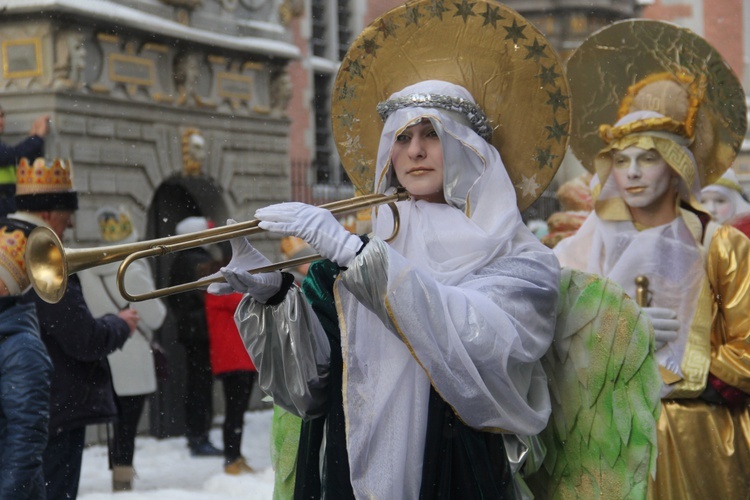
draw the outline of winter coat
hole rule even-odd
[[[38,157],[43,155],[44,151],[44,139],[38,136],[34,135],[25,138],[13,146],[0,142],[0,166],[11,166],[14,168],[21,158],[25,156],[31,163]]]
[[[186,292],[167,296],[167,302],[176,319],[178,340],[184,344],[208,344],[208,336],[205,312],[205,292],[201,290],[193,290]],[[203,248],[198,247],[182,251],[177,253],[170,269],[169,286],[191,282],[218,270],[218,265],[209,252]]]
[[[50,382],[52,364],[39,335],[39,326],[33,304],[20,304],[15,297],[2,297],[0,301],[0,499],[39,499],[46,498],[42,465],[42,458],[47,442],[49,416]]]
[[[67,291],[58,303],[50,304],[42,300],[32,289],[24,296],[24,300],[35,302],[41,331],[41,337],[46,346],[54,367],[51,389],[50,437],[62,431],[81,427],[91,424],[112,421],[117,414],[107,355],[122,347],[130,334],[129,327],[124,320],[113,314],[107,314],[95,319],[84,300],[78,275],[69,275]]]
[[[136,331],[120,350],[114,352],[108,356],[115,391],[118,396],[129,396],[149,394],[156,390],[156,378],[153,357],[150,344],[153,339],[153,331],[160,327],[166,315],[166,308],[160,298],[132,303],[130,306],[138,311],[140,320]],[[119,261],[111,264],[92,268],[79,273],[84,298],[92,314],[98,316],[108,313],[114,313],[128,306],[128,302],[121,296],[116,283]],[[154,281],[148,263],[138,259],[132,263],[125,274],[125,289],[132,294],[141,294],[155,289]]]
[[[242,294],[236,293],[227,295],[219,296],[207,294],[205,298],[206,316],[209,334],[211,366],[213,375],[218,375],[235,371],[257,371],[254,366],[245,348],[234,320],[234,313],[239,303],[242,299]]]

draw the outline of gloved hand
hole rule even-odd
[[[643,310],[649,317],[653,325],[655,336],[655,349],[658,350],[667,343],[676,339],[680,328],[680,322],[677,318],[676,312],[670,309],[655,307],[644,307]]]
[[[224,295],[236,292],[248,294],[262,304],[279,292],[282,284],[282,276],[280,271],[252,274],[246,271],[273,264],[265,256],[258,251],[247,241],[246,237],[238,237],[230,240],[232,251],[232,257],[229,263],[218,272],[211,275],[207,278],[217,277],[220,273],[227,283],[213,283],[209,285],[207,291],[214,295]],[[229,218],[227,225],[237,223]]]
[[[296,202],[289,202],[269,206],[256,211],[255,217],[262,221],[259,225],[262,229],[286,235],[294,235],[306,241],[323,257],[332,261],[340,267],[347,267],[364,243],[359,237],[349,232],[338,222],[330,211],[314,206]]]

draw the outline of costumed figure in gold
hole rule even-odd
[[[575,235],[560,242],[554,250],[563,265],[609,277],[635,297],[637,276],[648,278],[650,299],[642,308],[653,324],[656,354],[663,380],[661,384],[662,410],[658,426],[658,455],[656,477],[648,489],[652,498],[745,498],[750,490],[750,420],[747,397],[750,392],[750,292],[750,241],[733,227],[715,225],[699,202],[701,187],[715,182],[732,163],[746,131],[746,110],[742,87],[722,57],[704,40],[690,31],[659,21],[632,20],[616,23],[590,36],[574,53],[567,67],[572,97],[571,149],[595,176],[595,209]]]

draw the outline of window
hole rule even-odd
[[[312,0],[312,28],[311,47],[314,84],[312,102],[315,117],[314,121],[315,155],[314,162],[316,185],[336,189],[340,187],[346,192],[351,191],[351,184],[340,162],[332,136],[331,115],[331,98],[335,77],[340,61],[345,55],[354,37],[354,14],[352,10],[352,0]]]

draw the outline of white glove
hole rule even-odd
[[[282,276],[280,271],[252,274],[246,271],[273,264],[265,256],[258,251],[247,241],[246,237],[238,237],[230,240],[232,251],[232,257],[229,263],[218,272],[207,278],[216,277],[220,274],[225,278],[226,283],[213,283],[209,285],[207,291],[214,295],[224,295],[236,292],[248,294],[263,305],[281,289],[282,281]],[[229,218],[227,225],[234,224],[237,222]]]
[[[654,328],[655,350],[658,350],[670,341],[677,339],[680,326],[680,322],[677,318],[676,312],[670,309],[655,307],[644,307],[643,310],[649,317]]]
[[[314,206],[296,202],[289,202],[269,206],[256,211],[255,217],[261,220],[259,225],[262,229],[286,235],[296,236],[306,241],[323,257],[332,261],[340,267],[346,267],[352,261],[363,244],[359,237],[349,232],[338,222],[330,211]]]

